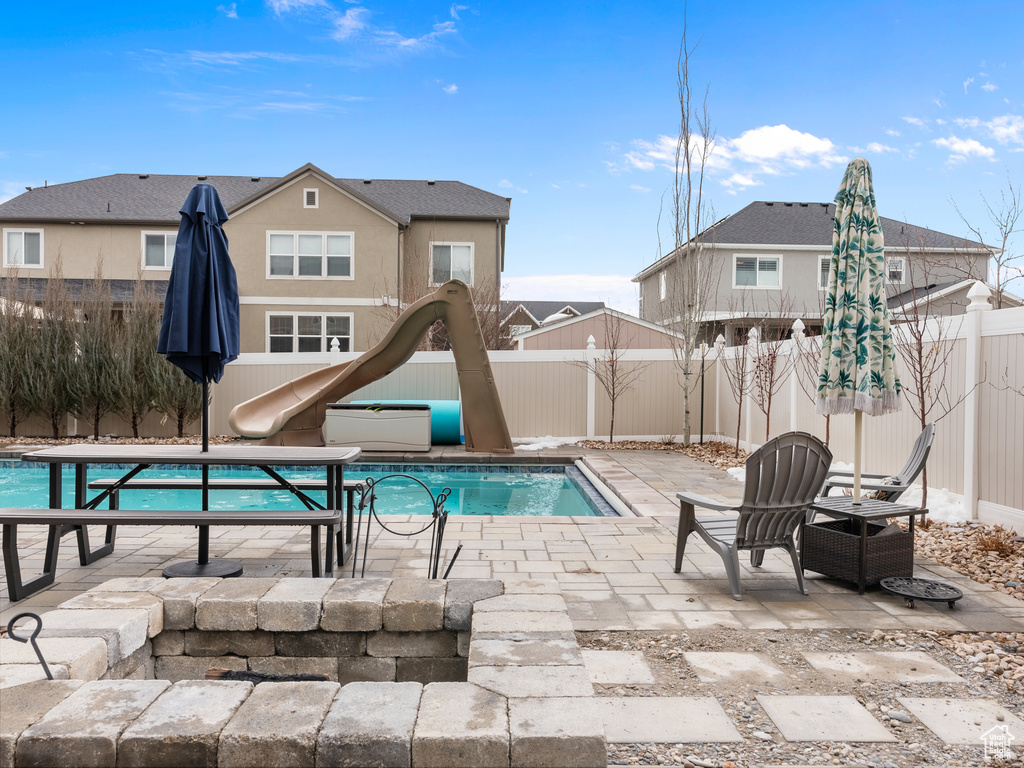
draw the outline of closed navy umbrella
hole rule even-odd
[[[190,192],[183,206],[158,343],[158,351],[194,381],[202,384],[202,452],[209,451],[209,382],[221,380],[225,364],[237,359],[240,344],[239,301],[235,271],[229,257],[227,238],[221,226],[229,218],[214,186],[198,183]],[[164,576],[237,575],[241,573],[241,565],[227,561],[208,563],[208,527],[200,526],[199,563],[178,563],[165,569]],[[203,465],[202,507],[208,510],[208,467]]]

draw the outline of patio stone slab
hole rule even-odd
[[[147,611],[138,609],[117,609],[71,610],[57,609],[46,614],[39,637],[98,637],[106,640],[108,651],[108,663],[112,666],[133,653],[146,643],[149,624],[149,615]]]
[[[75,680],[64,680],[60,681],[44,681],[37,683],[23,685],[3,693],[3,705],[0,709],[0,766],[13,766],[15,762],[15,749],[17,740],[21,733],[81,686],[83,681]]]
[[[376,683],[358,682],[347,685],[338,693],[320,730],[317,747],[317,755],[320,765],[410,765],[412,758],[412,737],[423,686],[418,683]]]
[[[67,669],[67,678],[75,680],[97,680],[107,672],[108,664],[107,644],[100,638],[41,638],[37,640],[39,649],[51,670],[59,665]],[[34,650],[29,643],[21,643],[5,637],[0,639],[0,657],[4,665],[35,665],[42,671]]]
[[[598,697],[593,700],[603,720],[607,741],[613,743],[655,742],[660,743],[739,742],[743,739],[718,701],[712,697]]]
[[[584,667],[519,666],[506,666],[504,667],[474,667],[469,670],[468,681],[507,697],[558,697],[593,696],[593,687]]]
[[[895,742],[896,737],[851,696],[758,695],[757,700],[787,741]]]
[[[313,768],[315,761],[315,749],[320,726],[340,687],[336,682],[272,682],[258,685],[232,717],[220,734],[217,755],[217,768],[263,768],[274,765],[287,765],[296,768]]]
[[[803,655],[815,670],[837,677],[854,679],[862,681],[890,681],[914,683],[964,683],[964,680],[924,652],[887,652],[831,653],[804,652]]]
[[[473,620],[473,627],[474,637],[487,633],[530,632],[572,632],[573,628],[571,620],[564,612],[499,611],[487,613],[475,613]]]
[[[542,638],[500,639],[474,639],[469,650],[469,667],[490,666],[520,666],[583,665],[583,659],[575,639],[555,636]]]
[[[737,652],[684,652],[684,658],[700,680],[707,683],[750,683],[756,687],[759,683],[766,683],[781,677],[785,677],[786,673],[757,654]]]
[[[603,723],[592,698],[548,698],[544,699],[513,699],[509,701],[511,753],[511,768],[548,768],[555,765],[564,768],[587,768],[606,765],[607,755]]]
[[[170,686],[167,681],[153,680],[131,681],[89,681],[52,709],[21,735],[16,749],[17,765],[68,765],[68,756],[72,755],[78,765],[110,766],[116,764],[117,742],[120,734]]]
[[[319,629],[323,597],[333,583],[330,579],[320,578],[293,578],[280,581],[265,594],[257,603],[257,624],[260,629],[271,631],[305,631]]]
[[[135,609],[146,610],[149,615],[149,625],[147,631],[148,637],[154,637],[163,630],[163,604],[161,600],[152,594],[137,591],[131,592],[119,592],[107,591],[98,593],[91,591],[75,597],[60,604],[59,608],[64,610],[127,609]]]
[[[412,764],[420,768],[506,768],[509,764],[509,734],[508,703],[505,697],[470,683],[433,683],[424,687],[413,735]]]
[[[642,652],[632,651],[604,651],[582,650],[581,654],[591,682],[602,685],[648,685],[656,683]]]
[[[553,594],[546,595],[520,594],[510,594],[497,596],[478,601],[474,606],[474,612],[478,615],[485,612],[510,611],[536,611],[541,612],[562,611],[566,609],[565,601],[561,595]]]
[[[1024,743],[1024,721],[1013,715],[994,700],[984,699],[912,698],[898,698],[899,702],[914,716],[945,743],[983,745],[982,736],[994,728],[1006,727],[1008,732],[1013,738],[1011,744],[1019,746]]]

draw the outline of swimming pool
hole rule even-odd
[[[407,474],[421,481],[435,496],[445,487],[452,489],[444,508],[451,514],[483,516],[615,516],[615,512],[577,468],[560,465],[389,465],[354,464],[345,469],[346,480],[378,479],[390,474]],[[42,508],[47,506],[48,466],[32,462],[4,461],[0,463],[0,507]],[[379,484],[376,506],[378,514],[418,515],[431,513],[430,499],[418,483],[393,477]],[[303,509],[301,502],[285,490],[227,491],[210,490],[210,509]],[[126,509],[198,509],[201,501],[199,491],[137,489],[120,491],[120,507]],[[145,478],[199,478],[199,470],[154,467],[142,473]],[[211,469],[210,477],[266,477],[260,470],[246,467],[216,467]],[[121,477],[128,467],[109,465],[94,465],[89,468],[89,480]],[[63,477],[65,508],[74,506],[74,469],[66,466]],[[279,471],[286,478],[307,477],[307,469],[295,468]],[[323,503],[326,493],[311,492],[311,496]],[[91,491],[88,498],[93,498],[98,492]]]

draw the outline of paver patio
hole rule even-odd
[[[919,602],[914,610],[877,587],[860,596],[852,586],[807,573],[808,597],[799,594],[786,553],[769,550],[760,569],[741,559],[744,601],[733,601],[721,559],[698,540],[690,541],[681,574],[672,571],[677,515],[674,493],[687,488],[718,499],[737,499],[742,486],[714,468],[672,453],[587,452],[589,467],[620,493],[623,504],[647,516],[608,518],[502,518],[450,517],[445,535],[444,564],[459,543],[464,546],[449,577],[504,580],[506,594],[473,621],[492,623],[497,631],[530,629],[503,625],[504,614],[515,611],[517,593],[562,595],[572,624],[551,631],[674,630],[727,627],[752,630],[799,629],[1024,631],[1024,604],[923,558],[916,558],[915,575],[954,584],[965,593],[955,609]],[[120,531],[114,554],[82,568],[69,538],[62,552],[54,586],[13,605],[0,581],[0,623],[25,610],[43,613],[97,585],[121,576],[152,577],[173,601],[175,584],[158,578],[166,564],[195,557],[195,534],[175,527],[129,527]],[[598,697],[595,702],[605,723],[609,742],[733,742],[742,738],[715,697]],[[601,661],[608,652],[588,652],[569,660],[555,640],[540,648],[525,634],[515,642],[479,640],[478,658],[521,656],[519,673],[506,684],[547,690],[550,697],[588,685],[644,685],[643,669],[632,668],[639,676],[622,675],[629,669],[616,661],[614,676]],[[851,697],[800,696],[758,696],[782,737],[788,740],[891,741],[891,733]],[[211,555],[241,561],[245,579],[281,576],[308,577],[308,534],[294,529],[250,526],[240,529],[211,529]],[[901,653],[898,669],[885,654],[807,654],[806,659],[817,669],[839,676],[931,682],[960,680],[955,674],[925,657],[908,666],[908,653]],[[948,723],[962,721],[964,743],[977,743],[978,721],[985,725],[1004,724],[1024,741],[1023,725],[1010,714],[997,722],[992,704],[983,701],[906,699],[907,710],[942,738],[961,739]],[[429,541],[392,536],[373,527],[366,576],[423,577],[428,569]],[[772,670],[753,654],[687,653],[686,658],[703,681],[725,685],[748,674],[766,678]],[[41,564],[46,528],[19,530],[24,574]],[[579,674],[553,687],[543,668],[547,663],[579,665]],[[397,528],[422,525],[417,519],[392,517]],[[224,587],[245,590],[244,583]]]

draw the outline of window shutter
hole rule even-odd
[[[318,208],[318,189],[304,189],[304,208]]]

